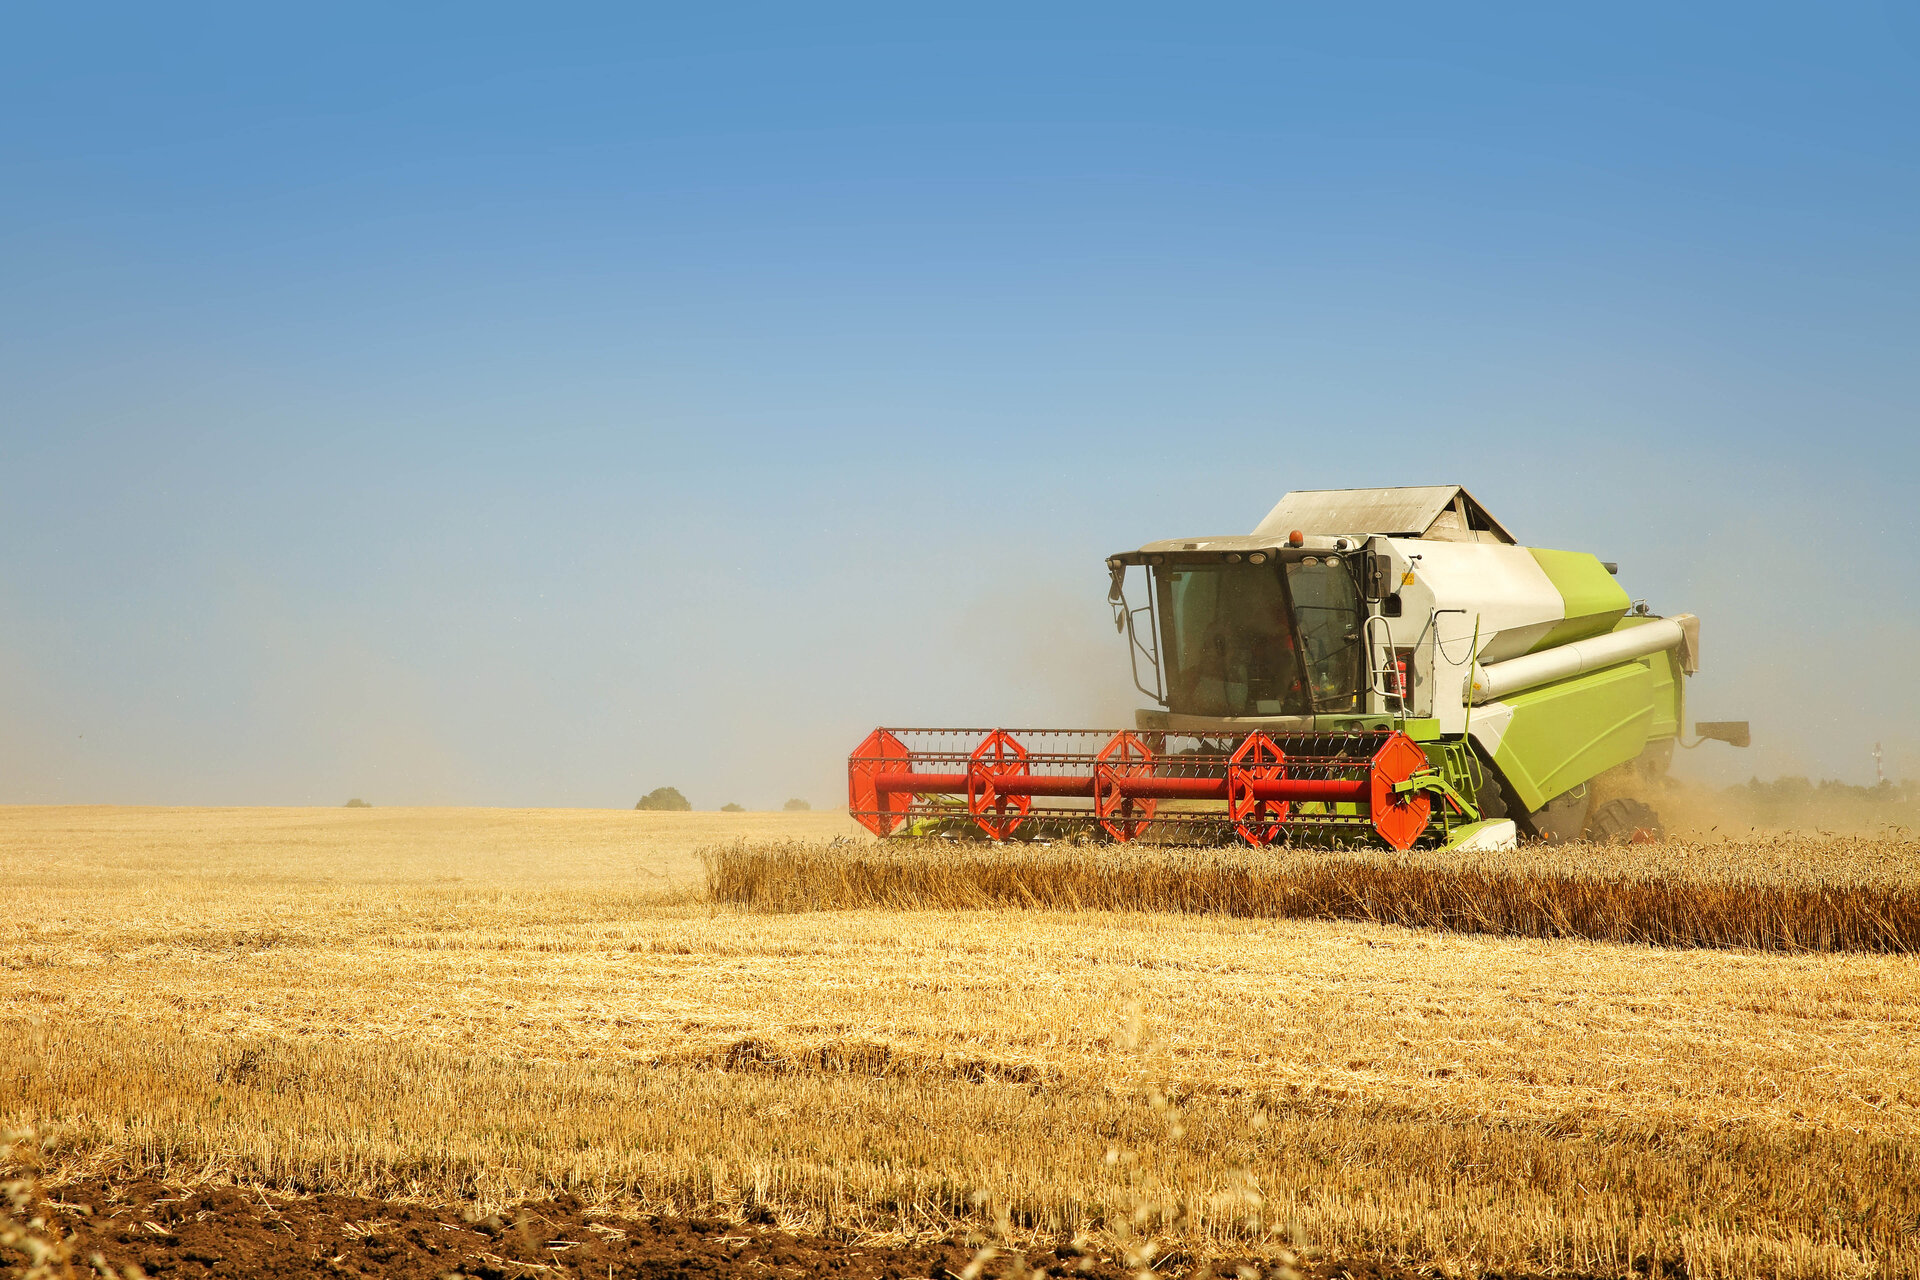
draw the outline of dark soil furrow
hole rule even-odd
[[[1068,1244],[1021,1256],[1001,1252],[970,1273],[977,1249],[958,1242],[892,1246],[792,1233],[772,1224],[689,1217],[620,1218],[585,1210],[571,1197],[535,1202],[475,1221],[457,1209],[342,1195],[287,1196],[231,1186],[173,1187],[150,1181],[108,1182],[93,1180],[61,1186],[36,1206],[53,1236],[61,1237],[75,1276],[128,1273],[179,1280],[254,1277],[294,1280],[372,1276],[417,1280],[565,1277],[659,1280],[831,1276],[846,1280],[953,1280],[957,1277],[1082,1277],[1117,1280],[1132,1274],[1116,1260],[1084,1255]],[[1368,1263],[1301,1262],[1295,1275],[1363,1280],[1412,1280],[1415,1272]],[[1275,1259],[1218,1259],[1198,1267],[1159,1266],[1160,1275],[1285,1275]],[[0,1275],[19,1274],[26,1259],[0,1246]]]

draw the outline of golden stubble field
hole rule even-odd
[[[696,848],[719,841],[825,840],[853,831],[843,814],[747,815],[445,810],[174,810],[1,808],[0,1114],[48,1137],[54,1177],[125,1172],[500,1204],[560,1187],[603,1202],[663,1210],[771,1211],[800,1227],[881,1235],[938,1232],[1002,1217],[1011,1232],[1154,1242],[1175,1263],[1232,1246],[1296,1240],[1336,1258],[1378,1258],[1451,1269],[1624,1274],[1637,1265],[1684,1265],[1692,1275],[1920,1275],[1920,964],[1913,955],[1756,953],[1461,935],[1372,924],[1084,910],[747,911],[706,900]],[[1912,846],[1856,846],[1843,878],[1911,866]],[[1753,846],[1755,865],[1783,863],[1779,842]]]

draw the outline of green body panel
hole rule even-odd
[[[1588,553],[1531,548],[1530,553],[1563,599],[1566,617],[1532,648],[1536,651],[1611,632],[1631,605],[1631,599],[1597,557]]]
[[[1356,729],[1399,729],[1419,743],[1437,742],[1441,737],[1440,721],[1433,718],[1417,718],[1397,719],[1393,716],[1380,714],[1316,715],[1313,724],[1317,731],[1342,731]]]
[[[1398,723],[1399,727],[1415,741],[1423,744],[1438,741],[1441,736],[1440,723],[1438,719],[1426,718],[1410,718]]]
[[[1649,695],[1653,713],[1647,736],[1650,741],[1678,736],[1684,719],[1684,674],[1681,668],[1678,649],[1653,654],[1638,660],[1651,673],[1652,683]],[[1613,629],[1622,631],[1655,621],[1652,617],[1626,617]]]
[[[1664,651],[1639,660],[1649,669],[1652,682],[1650,693],[1652,715],[1647,734],[1649,740],[1678,737],[1683,715],[1683,677],[1680,670],[1677,651]]]
[[[1633,661],[1505,698],[1513,714],[1493,760],[1523,807],[1537,811],[1549,800],[1615,766],[1637,758],[1645,748],[1655,719],[1653,673],[1645,661]]]

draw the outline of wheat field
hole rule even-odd
[[[1459,1272],[1827,1276],[1920,1275],[1920,963],[1913,955],[1683,949],[1405,929],[1377,923],[1025,907],[755,911],[707,895],[697,849],[845,836],[844,814],[712,815],[518,811],[1,809],[0,1119],[33,1124],[49,1143],[49,1177],[123,1173],[501,1204],[556,1189],[663,1212],[770,1210],[797,1227],[885,1237],[989,1226],[1046,1238],[1085,1232],[1119,1250],[1150,1238],[1170,1266],[1232,1249],[1303,1245],[1331,1259],[1378,1259]],[[1868,846],[1833,854],[1836,880],[1874,880],[1906,854]],[[1806,869],[1774,848],[1734,843],[1714,857]]]

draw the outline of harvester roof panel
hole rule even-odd
[[[1487,541],[1511,544],[1517,540],[1460,485],[1297,491],[1287,493],[1254,530],[1254,536],[1285,538],[1292,529],[1310,534],[1338,534],[1381,535],[1453,541]]]

